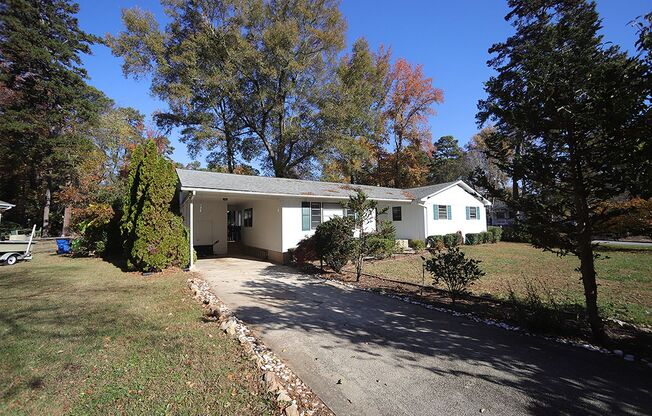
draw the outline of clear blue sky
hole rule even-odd
[[[349,46],[357,37],[365,37],[374,49],[383,44],[392,48],[394,58],[403,57],[413,63],[423,64],[425,73],[433,78],[434,85],[444,90],[445,102],[436,107],[437,115],[431,119],[432,134],[434,139],[444,135],[454,135],[463,145],[476,131],[475,113],[477,101],[484,96],[483,83],[492,74],[485,64],[489,57],[487,50],[494,43],[503,40],[513,32],[504,17],[508,11],[505,0],[406,0],[402,1],[378,0],[343,0],[341,10],[348,23],[347,40]],[[166,108],[165,104],[149,95],[149,82],[123,78],[121,70],[121,60],[113,57],[106,46],[95,45],[92,55],[83,58],[90,77],[90,83],[104,92],[121,106],[130,106],[139,110],[149,118],[154,111]],[[157,0],[125,0],[111,1],[81,0],[79,18],[81,29],[102,36],[107,33],[117,33],[122,30],[121,9],[135,6],[152,11],[163,20],[162,8]],[[650,0],[598,0],[598,10],[603,21],[604,38],[632,51],[635,40],[635,30],[627,24],[633,19],[650,11]],[[171,138],[175,150],[173,159],[186,164],[191,161],[183,144],[173,134]]]

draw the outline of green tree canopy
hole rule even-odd
[[[351,53],[342,58],[338,67],[336,82],[331,85],[335,99],[327,101],[325,112],[332,130],[333,146],[322,156],[323,175],[326,180],[354,183],[367,182],[373,174],[377,149],[385,142],[385,121],[383,112],[391,81],[389,76],[390,66],[390,53],[381,47],[377,53],[370,52],[368,43],[364,38],[360,38],[353,44]]]
[[[438,183],[449,182],[461,179],[466,179],[469,175],[469,167],[464,150],[459,145],[457,140],[452,136],[443,136],[434,142],[434,150],[432,153],[429,164],[429,172],[428,179],[429,183]]]
[[[486,82],[487,99],[480,101],[478,119],[482,123],[489,121],[495,124],[497,133],[486,139],[487,153],[510,177],[521,179],[522,196],[516,200],[505,193],[501,196],[514,208],[525,213],[525,224],[532,234],[535,245],[564,254],[570,252],[579,257],[587,307],[587,316],[596,340],[603,341],[603,329],[597,308],[597,289],[592,242],[594,227],[605,219],[598,207],[600,203],[628,190],[637,170],[631,162],[640,159],[632,156],[642,149],[642,141],[649,140],[651,127],[645,124],[643,116],[649,111],[641,64],[637,58],[630,57],[614,45],[605,43],[599,34],[600,22],[594,3],[581,0],[549,0],[541,1],[509,0],[511,11],[507,16],[517,31],[505,41],[492,46],[490,65],[498,73]],[[514,142],[519,142],[519,150],[514,153]]]
[[[18,206],[7,215],[20,222],[36,222],[44,205],[44,234],[48,232],[49,207],[60,187],[73,182],[74,167],[84,158],[87,140],[79,131],[79,126],[96,118],[98,111],[107,101],[103,94],[85,83],[86,72],[82,66],[80,55],[91,53],[90,47],[97,39],[81,30],[75,17],[79,6],[67,0],[6,0],[0,7],[0,52],[2,56],[0,67],[0,132],[0,152],[4,155],[0,159],[0,193]]]
[[[162,125],[183,127],[182,134],[192,154],[207,148],[215,165],[224,165],[232,172],[240,160],[248,161],[257,157],[268,172],[280,177],[297,176],[310,172],[312,164],[328,145],[327,129],[322,110],[329,97],[326,93],[334,69],[336,56],[343,46],[345,26],[336,1],[298,0],[240,2],[232,0],[210,2],[165,2],[165,11],[170,21],[162,31],[151,13],[136,9],[124,10],[123,17],[127,30],[117,36],[109,36],[107,40],[116,55],[124,58],[123,69],[126,75],[153,74],[152,91],[169,104],[170,111],[157,117]]]

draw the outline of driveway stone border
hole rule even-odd
[[[188,279],[188,285],[196,299],[200,301],[206,310],[206,315],[216,319],[220,324],[220,329],[233,338],[238,340],[245,350],[263,373],[262,378],[268,391],[276,394],[276,401],[285,416],[300,416],[335,415],[314,392],[280,359],[259,339],[252,332],[242,321],[238,319],[220,298],[213,293],[208,283],[197,276]]]

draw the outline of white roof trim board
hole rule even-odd
[[[334,199],[344,200],[359,190],[364,191],[370,199],[382,201],[409,202],[422,202],[428,198],[454,186],[458,185],[483,202],[484,205],[491,205],[489,201],[480,196],[477,192],[463,182],[458,181],[416,188],[404,189],[364,185],[360,185],[282,178],[242,175],[191,170],[177,169],[181,190],[188,191],[246,194],[253,195],[279,196]]]

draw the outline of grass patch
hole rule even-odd
[[[212,323],[203,321],[203,309],[190,295],[186,285],[187,273],[167,272],[147,277],[123,272],[115,266],[97,259],[74,259],[53,255],[54,246],[40,242],[33,261],[0,268],[0,413],[51,414],[241,414],[272,414],[274,409],[270,398],[263,390],[257,369],[234,341],[229,339]]]
[[[528,287],[541,287],[561,305],[584,305],[583,291],[579,273],[575,270],[579,264],[578,258],[571,256],[559,257],[552,253],[542,251],[521,243],[500,242],[496,244],[488,244],[462,247],[464,251],[469,257],[483,261],[479,266],[487,274],[470,288],[474,294],[489,294],[500,299],[508,299],[511,288],[518,296],[524,297],[528,296]],[[652,253],[648,250],[627,250],[604,251],[596,263],[599,287],[599,305],[605,315],[635,323],[652,325]],[[387,278],[420,284],[422,280],[421,256],[408,256],[401,258],[370,262],[365,267],[365,273]],[[426,284],[431,282],[426,274]]]

